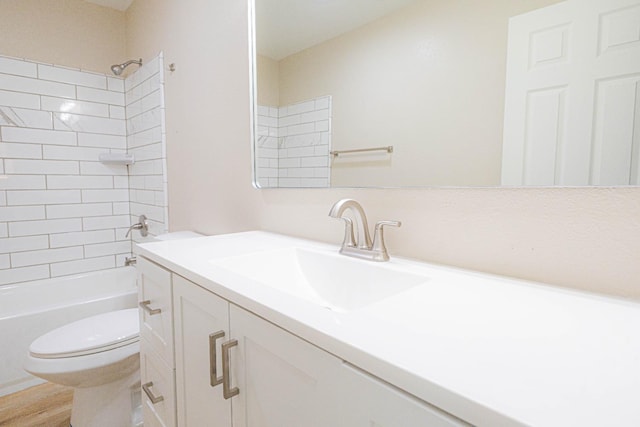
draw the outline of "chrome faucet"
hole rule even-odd
[[[329,213],[330,217],[341,219],[345,221],[345,235],[343,243],[343,247],[355,247],[363,249],[371,249],[372,245],[370,237],[366,215],[361,205],[356,201],[352,199],[342,199],[334,204]],[[353,221],[347,217],[342,216],[347,209],[351,210],[353,214],[357,229],[357,240],[354,239],[353,230]]]
[[[329,216],[333,218],[342,219],[345,223],[345,233],[340,252],[345,255],[376,261],[389,261],[389,255],[384,241],[383,226],[394,226],[398,227],[402,224],[397,221],[380,221],[376,223],[374,230],[374,236],[373,243],[371,242],[366,215],[361,205],[356,201],[352,199],[342,199],[335,203],[329,212]],[[348,210],[352,212],[353,219],[342,215]],[[354,221],[358,235],[354,236]]]

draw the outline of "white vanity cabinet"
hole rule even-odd
[[[333,426],[356,427],[431,427],[460,426],[465,424],[347,364],[335,356],[177,275],[173,275],[173,298],[175,338],[177,426],[272,427],[322,427]],[[225,357],[228,372],[223,371]]]
[[[231,409],[230,402],[223,398],[221,379],[222,373],[221,344],[229,340],[229,302],[174,274],[173,289],[175,324],[175,335],[177,416],[179,426],[203,426],[208,425],[231,426]]]
[[[468,426],[469,425],[429,404],[394,387],[346,363],[342,367],[341,375],[343,387],[340,391],[344,398],[342,412],[342,426],[347,427],[437,427]]]
[[[639,347],[640,304],[544,286],[401,259],[386,263],[369,263],[340,255],[334,246],[260,231],[255,231],[193,239],[139,244],[138,266],[140,274],[141,317],[141,377],[148,386],[143,396],[145,425],[206,427],[442,427],[475,425],[512,427],[525,425],[640,426],[640,409],[628,400],[640,388]],[[339,309],[346,296],[359,304]],[[399,284],[412,285],[397,292]],[[539,322],[539,313],[544,313],[545,322]],[[386,294],[389,285],[395,293]]]
[[[232,398],[234,427],[318,427],[342,425],[342,404],[345,397],[341,388],[341,370],[343,362],[334,356],[270,323],[232,304],[230,310],[231,334],[238,342],[231,355],[232,377],[240,393]]]
[[[333,426],[339,424],[338,401],[336,390],[338,375],[342,362],[338,359],[268,322],[232,304],[210,292],[174,274],[174,301],[176,357],[177,415],[179,426],[261,426],[294,427]],[[225,397],[223,378],[223,357],[228,357],[229,375],[225,378],[229,394],[238,389],[238,395]]]

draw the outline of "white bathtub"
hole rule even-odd
[[[137,301],[136,270],[132,266],[72,276],[28,282],[0,287],[0,396],[15,392],[44,381],[28,374],[21,368],[30,344],[37,337],[53,329],[76,320],[109,311],[136,307]]]

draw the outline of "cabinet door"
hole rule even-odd
[[[139,300],[144,305],[140,309],[140,334],[142,338],[147,340],[149,348],[159,354],[170,367],[174,367],[173,350],[173,334],[171,288],[171,273],[165,269],[144,258],[140,257],[137,263]]]
[[[341,403],[343,416],[341,425],[345,427],[458,427],[470,425],[458,419],[364,372],[345,363],[342,368],[343,398]]]
[[[221,354],[221,344],[229,339],[229,305],[227,301],[179,276],[173,275],[173,289],[175,333],[176,381],[177,415],[179,426],[201,427],[207,426],[231,427],[231,403],[223,398],[222,384],[212,385],[212,370],[211,363],[215,353],[216,363],[216,377],[222,377]],[[216,332],[223,332],[224,336],[215,337]]]
[[[230,349],[231,373],[232,387],[238,387],[240,393],[232,399],[233,427],[323,427],[339,425],[338,403],[340,399],[337,395],[339,391],[337,378],[342,362],[328,353],[268,322],[234,305],[230,305],[230,320],[232,336],[238,341],[238,345]]]

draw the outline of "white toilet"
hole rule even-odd
[[[96,427],[133,426],[142,425],[140,386],[139,333],[139,320],[137,308],[104,313],[77,321],[51,331],[38,338],[31,344],[24,368],[31,374],[52,382],[74,388],[71,422],[72,427]]]
[[[31,345],[23,368],[28,372],[45,380],[74,388],[71,422],[71,427],[135,427],[143,425],[141,399],[139,340],[140,330],[138,308],[133,308],[105,313],[79,320],[51,331],[39,337]],[[164,234],[148,239],[158,241],[196,238],[204,235],[191,231],[184,231]]]

